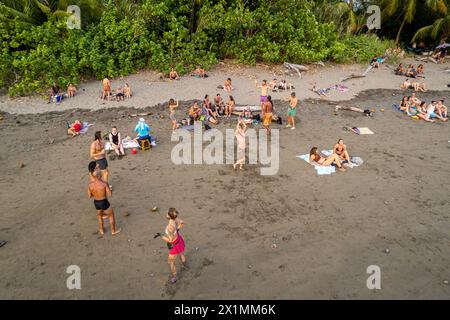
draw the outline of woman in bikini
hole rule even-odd
[[[263,107],[263,111],[264,111],[262,115],[263,126],[267,131],[267,135],[270,136],[271,134],[270,124],[271,124],[273,116],[273,105],[272,101],[271,96],[268,96],[266,101]]]
[[[178,74],[174,69],[173,67],[172,67],[169,73],[169,79],[172,80],[177,80],[179,79],[179,75]]]
[[[172,97],[169,101],[168,108],[169,106],[169,117],[172,123],[172,130],[175,131],[179,126],[176,119],[175,114],[175,108],[179,107],[179,103],[178,98],[176,104],[173,98]]]
[[[224,90],[228,92],[231,92],[233,88],[232,89],[232,85],[231,78],[227,78],[229,79],[225,80],[223,87]]]
[[[405,111],[407,110],[409,105],[409,101],[410,97],[406,96],[403,96],[402,101],[400,103],[399,108],[401,111]]]
[[[132,95],[131,88],[127,82],[124,87],[124,91],[123,89],[125,97],[127,99],[131,98]]]
[[[226,106],[225,107],[225,117],[226,115],[229,119],[230,118],[235,106],[235,101],[233,97],[233,96],[230,95]]]
[[[67,94],[69,98],[70,98],[74,97],[77,90],[75,86],[71,83],[68,86],[67,90]]]
[[[102,95],[102,99],[104,99],[109,98],[109,97],[111,94],[111,84],[109,79],[108,78],[104,78],[102,81],[103,90]]]
[[[421,119],[426,121],[427,122],[433,122],[436,121],[427,117],[427,106],[425,101],[422,101],[416,109],[414,115]]]
[[[333,150],[334,154],[338,155],[341,161],[346,161],[349,163],[351,162],[350,159],[346,146],[342,138],[340,138],[337,143],[334,147]]]
[[[328,157],[321,157],[317,151],[317,147],[313,147],[310,151],[310,163],[313,164],[313,162],[323,166],[328,166],[333,164],[334,163],[336,164],[339,170],[345,172],[346,170],[342,165],[341,161],[338,155],[336,154],[332,154],[332,155]]]
[[[177,276],[177,272],[175,263],[178,255],[180,257],[183,268],[187,269],[186,261],[186,257],[184,255],[185,247],[185,243],[183,238],[179,232],[180,229],[184,226],[184,222],[178,218],[178,211],[174,208],[170,208],[167,214],[168,224],[165,230],[165,235],[161,236],[162,240],[166,242],[169,250],[168,261],[170,268],[172,276],[170,280],[171,283],[174,283],[178,280]]]

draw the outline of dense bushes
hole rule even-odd
[[[190,5],[193,1],[181,0],[145,0],[134,15],[127,15],[116,8],[112,2],[106,5],[99,23],[92,24],[82,30],[68,30],[64,21],[52,16],[45,23],[35,26],[26,26],[21,21],[8,19],[3,13],[0,3],[0,87],[7,87],[10,95],[24,95],[43,91],[56,79],[60,86],[66,86],[69,82],[78,83],[81,77],[100,77],[125,75],[146,67],[166,72],[172,64],[181,73],[188,72],[198,65],[208,68],[217,63],[219,59],[230,58],[242,63],[253,64],[258,61],[277,63],[285,61],[296,63],[305,63],[323,60],[368,62],[373,55],[382,54],[389,43],[380,41],[376,36],[370,35],[338,37],[333,23],[319,23],[312,12],[307,1],[284,0],[276,1],[260,1],[253,7],[246,6],[243,1],[203,1],[194,13]]]

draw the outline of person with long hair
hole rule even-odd
[[[230,118],[234,109],[235,105],[235,101],[233,97],[233,96],[230,95],[227,103],[225,109],[225,117],[226,115],[229,119]]]
[[[236,127],[235,134],[237,141],[237,160],[234,164],[233,167],[235,170],[239,164],[240,171],[241,170],[243,170],[243,166],[245,162],[245,151],[246,145],[245,141],[246,131],[246,125],[244,121],[240,120],[239,120]]]
[[[183,268],[187,269],[186,258],[184,254],[185,248],[185,244],[184,240],[179,231],[184,225],[184,221],[178,218],[179,212],[174,208],[169,208],[166,218],[168,219],[168,224],[165,230],[165,235],[161,236],[162,240],[166,242],[169,250],[168,263],[170,267],[171,273],[171,277],[170,282],[174,283],[178,280],[177,275],[177,271],[175,263],[178,256],[180,257]]]
[[[333,153],[331,156],[327,157],[322,157],[317,151],[317,147],[313,147],[310,151],[310,163],[313,164],[314,162],[320,165],[324,166],[328,166],[334,164],[332,163],[336,164],[339,170],[345,172],[346,170],[342,165],[342,164],[338,155]]]
[[[350,157],[343,139],[341,137],[337,142],[333,149],[333,152],[337,155],[338,155],[341,161],[346,161],[349,163],[351,162]]]
[[[175,131],[179,126],[177,123],[177,121],[175,115],[175,108],[179,107],[179,102],[177,98],[176,104],[173,98],[172,97],[169,101],[168,105],[169,109],[169,117],[172,123],[172,130]]]

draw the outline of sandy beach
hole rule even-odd
[[[309,90],[315,81],[318,87],[332,86],[349,74],[363,72],[366,66],[314,66],[302,78],[282,76],[282,67],[241,67],[224,64],[208,72],[211,76],[205,80],[186,77],[174,82],[159,81],[158,73],[144,72],[112,81],[114,87],[129,81],[135,96],[126,102],[103,102],[99,100],[100,82],[89,82],[79,86],[79,95],[56,106],[36,97],[11,99],[5,96],[0,97],[0,142],[3,151],[0,155],[0,239],[8,242],[0,250],[0,299],[448,299],[450,295],[450,206],[449,201],[450,123],[429,123],[411,119],[390,107],[412,91],[398,89],[404,79],[385,66],[364,78],[347,81],[348,92],[331,91],[329,98],[321,99]],[[275,176],[261,176],[258,165],[247,166],[243,172],[234,171],[231,165],[174,165],[171,161],[171,128],[166,103],[169,98],[178,98],[182,105],[177,114],[185,114],[192,100],[220,92],[225,98],[229,95],[215,88],[230,76],[236,89],[232,93],[238,104],[258,104],[259,91],[254,86],[254,79],[285,78],[294,85],[301,102],[296,131],[274,123],[272,127],[280,130],[280,169]],[[93,201],[87,198],[89,147],[95,131],[108,132],[113,124],[125,135],[131,135],[138,119],[134,113],[153,113],[145,117],[156,134],[158,147],[132,156],[130,150],[122,160],[108,160],[114,193],[111,199],[122,234],[99,236]],[[161,239],[152,236],[164,230],[167,222],[165,215],[168,207],[176,207],[186,224],[183,233],[190,270],[181,272],[179,282],[168,285],[167,248]],[[332,148],[339,138],[343,138],[351,154],[362,158],[365,162],[359,167],[319,177],[313,167],[296,157],[316,146],[321,150]],[[422,100],[449,99],[447,65],[429,64],[425,65],[426,84],[432,91],[417,94]],[[96,124],[85,134],[72,139],[67,136],[65,122],[77,119]],[[81,290],[68,290],[66,267],[77,264],[81,269]],[[370,264],[381,268],[381,290],[369,290],[366,284]],[[373,118],[347,111],[333,112],[336,104],[376,109]],[[288,93],[273,93],[275,110],[282,115],[286,115]],[[344,126],[369,127],[375,135],[359,135],[343,130]],[[236,126],[236,119],[223,121],[215,127],[221,131]]]

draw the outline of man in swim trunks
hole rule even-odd
[[[90,180],[88,188],[88,194],[89,198],[94,198],[94,205],[97,211],[98,222],[99,226],[99,231],[101,235],[104,235],[104,231],[103,218],[105,213],[109,217],[109,221],[112,235],[118,234],[121,230],[121,229],[116,230],[114,212],[107,198],[112,196],[112,192],[107,183],[99,179],[97,169],[97,162],[93,161],[89,163],[88,169],[89,171]]]
[[[105,99],[111,95],[111,85],[110,81],[106,76],[102,81],[103,90],[102,95],[102,99]]]
[[[295,116],[296,116],[298,100],[294,91],[293,93],[292,91],[291,96],[289,99],[289,106],[288,110],[287,119],[288,123],[286,127],[287,128],[291,127],[291,131],[295,129]]]
[[[266,104],[267,98],[267,94],[268,88],[267,81],[265,80],[263,80],[261,86],[258,86],[257,84],[257,80],[255,80],[255,85],[257,88],[261,88],[261,92],[260,99],[261,109],[263,109],[265,102]]]
[[[273,117],[273,105],[272,101],[271,96],[268,96],[266,101],[263,106],[263,111],[264,109],[263,116],[263,126],[267,131],[267,135],[270,136],[271,134],[270,124],[271,124]]]
[[[90,150],[90,155],[93,160],[95,160],[98,165],[101,171],[102,178],[107,184],[109,180],[109,173],[107,167],[108,167],[108,163],[106,159],[106,153],[102,139],[102,136],[100,131],[96,131],[98,132],[95,132],[95,140],[91,143]],[[108,186],[111,188],[111,185]]]

